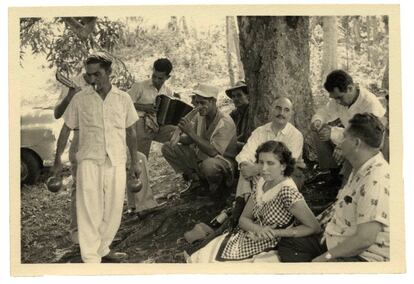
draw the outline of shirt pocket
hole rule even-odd
[[[115,128],[124,129],[125,129],[125,123],[126,125],[125,116],[125,110],[122,105],[121,103],[111,105],[108,109],[108,118],[110,119],[111,123]]]

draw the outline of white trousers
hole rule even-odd
[[[113,240],[119,228],[122,216],[123,204],[125,195],[126,177],[125,165],[113,166],[107,156],[105,164],[98,164],[94,161],[90,160],[81,161],[78,165],[77,174],[77,181],[76,200],[79,240],[82,260],[86,263],[100,263],[102,257],[108,254],[110,250],[109,247]]]

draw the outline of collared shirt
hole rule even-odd
[[[248,125],[249,109],[249,105],[247,104],[233,110],[230,114],[232,118],[236,125],[237,133],[237,141],[239,142],[246,143],[247,140],[249,136]]]
[[[104,100],[91,88],[80,91],[72,100],[66,111],[64,116],[65,124],[72,129],[80,127],[79,149],[76,155],[78,163],[86,159],[93,160],[100,164],[104,163],[107,155],[108,155],[113,166],[117,166],[125,164],[126,160],[126,129],[135,123],[138,118],[137,114],[131,99],[128,94],[112,86],[112,88]]]
[[[197,114],[194,121],[194,125],[197,135],[210,142],[210,143],[217,151],[220,155],[226,158],[230,159],[234,159],[237,152],[236,128],[234,123],[232,119],[229,115],[222,113],[218,109],[216,115],[211,124],[210,124],[207,129],[205,117]],[[197,155],[200,160],[208,159],[208,155],[204,154],[203,152],[196,148]]]
[[[339,118],[342,124],[346,128],[338,127],[331,127],[331,141],[336,145],[340,144],[343,139],[343,134],[345,130],[349,123],[349,121],[354,115],[367,112],[376,115],[379,119],[383,118],[386,112],[379,99],[373,94],[366,89],[360,88],[359,91],[359,95],[357,99],[350,107],[344,106],[338,103],[334,99],[330,99],[327,105],[318,110],[312,118],[312,123],[316,120],[320,120],[323,124],[334,121]]]
[[[290,123],[288,122],[284,129],[280,130],[276,135],[272,128],[272,124],[271,122],[259,127],[253,131],[247,142],[241,151],[236,158],[236,160],[239,164],[246,161],[254,163],[256,162],[256,150],[261,144],[270,140],[276,141],[283,142],[292,153],[292,157],[297,160],[301,157],[303,146],[304,141],[302,133],[297,129]]]
[[[174,96],[172,90],[164,83],[158,92],[157,88],[153,84],[151,79],[141,81],[133,84],[131,88],[128,92],[132,99],[133,103],[148,104],[154,104],[156,96],[163,94],[170,97]],[[141,111],[136,111],[140,117],[144,116],[145,112]]]
[[[328,250],[336,246],[347,238],[355,234],[357,230],[357,226],[364,223],[376,221],[382,224],[382,228],[377,236],[374,244],[359,255],[369,261],[389,261],[389,205],[390,183],[389,166],[383,157],[382,153],[378,153],[367,161],[356,173],[352,172],[345,187],[338,193],[338,199],[334,206],[334,214],[331,220],[327,225],[325,232]]]

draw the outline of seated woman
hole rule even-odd
[[[320,225],[306,203],[303,197],[299,192],[294,182],[290,177],[294,169],[295,161],[287,147],[282,142],[268,141],[257,147],[256,158],[261,167],[260,176],[257,182],[257,186],[249,199],[239,220],[239,227],[235,232],[222,235],[213,240],[206,246],[188,257],[187,262],[196,263],[201,263],[231,261],[257,262],[256,256],[262,253],[274,249],[280,238],[286,236],[301,237],[320,232]],[[295,217],[302,225],[293,226]]]

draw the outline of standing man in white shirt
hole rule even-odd
[[[170,74],[173,68],[172,64],[168,58],[160,58],[155,61],[153,65],[153,70],[151,79],[146,80],[135,83],[128,92],[133,102],[139,118],[140,118],[136,125],[136,132],[139,139],[137,143],[139,159],[143,162],[145,168],[147,168],[147,161],[151,147],[152,141],[156,141],[162,143],[169,141],[176,127],[172,125],[159,126],[156,119],[155,100],[157,96],[162,94],[173,98],[173,93],[170,88],[166,85],[166,81],[170,78]],[[156,202],[151,188],[149,184],[149,178],[147,175],[148,170],[144,169],[143,174],[143,187],[141,191],[137,193],[132,193],[127,190],[128,208],[127,213],[132,213],[139,212],[157,207],[158,203]]]
[[[77,226],[76,203],[76,173],[77,169],[76,152],[78,151],[79,135],[79,129],[73,129],[73,135],[69,151],[69,159],[71,166],[72,183],[71,194],[71,208],[70,233],[70,237],[73,243],[77,244],[79,243]],[[69,88],[64,86],[62,89],[61,94],[54,109],[54,115],[56,119],[60,119],[63,115],[74,96],[81,90],[89,86],[89,80],[86,73],[82,73],[72,79],[73,83],[79,88]],[[71,131],[66,127],[62,126],[58,140],[59,141],[58,145],[66,145]],[[56,163],[61,165],[61,157],[65,147],[57,147],[56,153],[56,157],[58,160]],[[56,167],[52,167],[52,175],[55,175],[62,170]]]
[[[113,240],[120,225],[126,186],[126,148],[128,144],[131,158],[130,176],[139,177],[141,171],[137,156],[137,142],[135,124],[138,119],[132,100],[128,94],[111,85],[109,77],[111,73],[112,60],[104,53],[98,53],[88,56],[85,66],[87,75],[93,88],[87,88],[79,92],[72,100],[64,115],[65,127],[71,129],[79,128],[79,149],[76,155],[78,163],[76,201],[79,239],[82,261],[88,263],[98,263],[102,261],[119,262],[121,256],[108,248]]]
[[[323,87],[329,92],[330,101],[327,104],[316,112],[311,121],[311,127],[316,133],[314,141],[316,146],[320,169],[323,170],[330,170],[334,172],[343,161],[342,150],[337,146],[342,142],[345,129],[348,125],[350,120],[355,114],[367,112],[373,114],[382,120],[386,111],[377,97],[366,89],[361,88],[354,82],[352,77],[346,72],[342,70],[333,70],[327,77]],[[335,121],[339,119],[343,127],[331,126],[328,123]],[[345,177],[348,174],[344,173]]]

